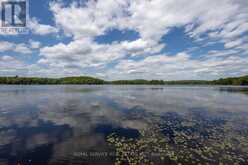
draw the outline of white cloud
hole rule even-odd
[[[97,75],[115,77],[112,75],[121,75],[126,78],[138,78],[142,76],[145,78],[159,78],[159,77],[175,79],[208,78],[229,75],[239,71],[241,75],[244,71],[245,61],[248,54],[247,41],[244,35],[248,30],[248,9],[246,0],[221,0],[217,1],[207,0],[166,0],[106,0],[102,1],[88,0],[84,5],[76,3],[66,6],[60,1],[50,3],[50,8],[53,14],[56,27],[49,25],[40,24],[36,18],[31,19],[30,26],[34,34],[43,35],[52,34],[61,31],[67,36],[71,36],[72,40],[67,44],[62,42],[51,46],[41,47],[41,43],[31,40],[29,41],[30,47],[23,44],[14,45],[7,42],[0,43],[0,52],[13,51],[27,54],[30,53],[30,49],[40,49],[40,58],[37,65],[45,66],[48,69],[40,69],[46,74],[53,75],[61,71],[66,75],[75,74],[81,74],[89,68],[94,70]],[[201,55],[198,59],[194,58],[188,53],[179,53],[173,56],[168,56],[160,50],[166,50],[166,43],[162,43],[161,39],[169,33],[174,27],[185,28],[185,34],[191,37],[194,41],[207,45],[217,43],[223,43],[226,49],[220,50],[211,50],[207,53]],[[95,37],[106,34],[113,29],[124,30],[131,30],[139,33],[139,38],[133,41],[117,41],[110,44],[100,44],[95,41]],[[109,71],[109,64],[111,64],[111,68]],[[113,68],[114,64],[118,64]]]
[[[243,40],[239,39],[239,40],[232,41],[225,43],[224,47],[225,45],[225,48],[231,48],[239,46],[243,43]]]
[[[217,1],[203,0],[194,0],[189,2],[188,0],[139,0],[135,1],[127,0],[117,0],[95,1],[91,0],[84,5],[79,6],[74,3],[67,7],[60,2],[54,2],[49,5],[54,15],[56,25],[68,36],[72,36],[73,40],[68,44],[60,43],[56,45],[42,48],[40,52],[41,54],[40,64],[44,64],[53,68],[59,68],[72,73],[81,73],[86,68],[91,67],[99,71],[97,74],[111,76],[110,73],[122,75],[138,77],[142,75],[146,78],[150,78],[155,75],[166,78],[168,76],[175,79],[194,78],[203,78],[204,73],[209,76],[204,78],[209,78],[215,76],[227,75],[227,71],[231,72],[230,67],[233,67],[236,72],[238,67],[241,73],[244,67],[241,56],[239,57],[240,50],[247,51],[242,34],[247,31],[248,9],[245,5],[245,0],[221,0]],[[168,33],[173,27],[185,27],[185,33],[197,41],[206,42],[210,39],[216,39],[212,43],[219,42],[224,43],[224,46],[230,50],[217,51],[213,50],[207,53],[197,60],[191,59],[191,54],[179,54],[172,56],[168,56],[160,53],[164,47],[166,51],[166,44],[160,42],[162,37]],[[99,44],[94,41],[94,38],[105,33],[114,28],[121,30],[127,29],[137,31],[141,37],[134,41],[129,41],[115,42],[111,44]],[[127,58],[140,55],[146,59],[139,61],[135,61]],[[113,62],[117,63],[117,66],[106,72],[107,65]],[[231,65],[230,59],[235,59],[240,61]],[[204,33],[205,38],[201,38]]]
[[[33,52],[29,49],[31,48],[29,48],[24,44],[17,44],[14,50],[12,51],[19,53],[26,54],[30,54]]]
[[[210,30],[214,30],[226,27],[226,23],[230,23],[242,19],[246,20],[248,18],[243,14],[248,11],[245,10],[241,2],[243,1],[238,2],[235,0],[221,0],[217,1],[201,0],[194,0],[190,2],[186,0],[152,0],[154,1],[146,0],[139,0],[135,1],[127,0],[117,0],[95,1],[92,0],[87,2],[85,6],[77,6],[75,2],[69,7],[65,7],[60,3],[51,3],[51,9],[54,14],[56,23],[68,34],[72,35],[75,37],[90,37],[99,35],[104,33],[107,29],[115,27],[132,29],[138,31],[143,39],[148,39],[159,40],[172,27],[182,26],[191,24],[193,28],[189,33],[193,36],[199,35]],[[237,33],[245,30],[246,24],[245,26],[243,21],[237,28]],[[231,17],[233,20],[229,21]]]
[[[30,48],[35,49],[36,49],[40,48],[42,44],[40,43],[42,42],[31,40],[29,40]]]
[[[29,24],[30,25],[28,25],[30,29],[32,32],[33,33],[39,35],[46,35],[54,33],[57,33],[58,31],[58,29],[50,25],[40,24],[36,18],[32,18],[31,20],[30,18]]]
[[[116,46],[110,45],[99,45],[94,42],[90,40],[84,39],[86,40],[77,40],[72,42],[67,45],[61,43],[51,47],[45,47],[40,50],[40,52],[43,58],[39,61],[39,62],[43,64],[47,64],[51,66],[64,67],[79,67],[83,68],[88,67],[95,67],[100,66],[104,63],[120,58],[121,52],[122,54],[119,44],[114,45]]]
[[[14,45],[13,44],[9,42],[1,41],[0,44],[0,52],[3,52],[13,49]]]
[[[141,39],[138,39],[138,40],[130,42],[126,42],[128,41],[122,43],[123,46],[126,50],[131,51],[135,51],[133,52],[139,51],[146,48],[148,45],[149,44],[145,41]]]
[[[207,55],[204,56],[217,57],[223,57],[234,56],[238,56],[240,54],[240,50],[236,49],[231,49],[227,50],[215,50],[209,51]]]
[[[201,60],[197,59],[191,59],[189,55],[183,52],[173,56],[160,55],[152,56],[148,57],[143,60],[138,61],[130,60],[123,60],[113,69],[108,70],[106,73],[106,77],[113,79],[133,79],[139,77],[139,78],[160,79],[170,80],[195,79],[210,79],[222,77],[232,76],[236,76],[237,72],[240,74],[246,74],[246,72],[242,71],[248,64],[248,57],[244,58],[240,57],[235,57],[231,56],[223,58],[223,57],[210,56],[205,58]]]
[[[125,41],[121,42],[117,42],[110,44],[98,44],[92,40],[86,39],[77,40],[73,41],[66,45],[67,44],[60,43],[56,45],[49,47],[45,47],[40,50],[41,57],[42,57],[39,61],[40,64],[45,64],[51,67],[63,67],[72,69],[73,68],[78,68],[83,69],[91,67],[94,68],[99,68],[106,67],[110,62],[117,61],[123,58],[130,56],[135,56],[148,54],[152,54],[160,51],[164,46],[163,44],[149,43],[140,39],[130,42]]]
[[[6,62],[7,62],[15,60],[13,57],[9,56],[3,56],[2,58],[1,56],[1,61]]]
[[[1,75],[11,75],[15,74],[14,75],[20,71],[21,71],[25,68],[25,64],[21,61],[13,57],[9,56],[8,56],[4,55],[6,56],[1,56],[0,59],[0,71]]]
[[[132,56],[142,55],[158,53],[159,52],[165,47],[165,44],[159,44],[153,41],[149,41],[141,39],[138,39],[134,41],[127,41],[121,42],[121,49],[127,53],[125,54],[128,54]]]
[[[31,49],[25,44],[21,44],[23,43],[19,44],[13,43],[12,42],[0,41],[0,52],[12,51],[12,52],[24,54],[30,54],[32,53]]]
[[[92,37],[97,36],[102,34],[109,28],[116,26],[115,20],[123,17],[124,13],[123,12],[124,8],[128,5],[127,1],[118,0],[112,1],[114,0],[106,0],[104,1],[88,1],[85,7],[80,7],[75,4],[77,3],[72,3],[70,7],[63,7],[63,4],[59,3],[51,3],[51,10],[54,14],[56,24],[64,30],[67,35],[71,35],[76,38],[87,37]]]

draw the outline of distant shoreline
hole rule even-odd
[[[0,84],[0,88],[2,86],[124,86],[122,87],[127,86],[154,86],[154,88],[156,88],[160,86],[162,87],[164,86],[173,87],[180,87],[180,86],[184,87],[188,86],[189,87],[233,87],[233,88],[237,87],[241,87],[248,88],[248,85],[217,85],[215,84],[211,85],[205,84],[207,85],[201,84],[168,84],[155,84],[157,85],[149,84]]]
[[[76,77],[54,78],[50,78],[28,77],[20,77],[17,76],[13,77],[0,77],[0,85],[203,85],[201,86],[208,85],[214,85],[212,86],[221,85],[244,86],[248,86],[248,76],[236,77],[227,78],[209,81],[205,80],[183,80],[175,81],[153,80],[145,80],[141,79],[133,80],[125,80],[107,81],[100,79],[92,77],[84,76]]]

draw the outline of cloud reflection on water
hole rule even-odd
[[[147,86],[57,86],[0,86],[0,157],[16,162],[18,158],[24,159],[31,152],[35,152],[37,148],[47,146],[52,147],[52,153],[48,161],[51,163],[62,161],[66,162],[73,158],[73,153],[85,151],[108,151],[110,148],[103,134],[95,131],[96,128],[103,125],[108,125],[117,129],[134,129],[139,131],[149,128],[149,122],[146,120],[152,120],[153,116],[162,116],[169,112],[177,113],[183,116],[193,116],[195,113],[202,112],[205,118],[215,118],[232,119],[233,127],[246,131],[248,127],[242,126],[244,123],[248,125],[248,109],[248,96],[241,93],[223,92],[218,88],[206,87],[192,87],[174,86],[172,87],[160,86],[153,87]],[[109,158],[103,160],[90,160],[108,164],[108,163],[114,161]],[[243,124],[238,124],[241,119]],[[9,153],[9,157],[5,155]]]

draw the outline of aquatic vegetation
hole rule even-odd
[[[116,165],[124,163],[133,165],[144,164],[197,164],[236,164],[247,163],[248,153],[248,127],[244,130],[244,126],[239,130],[237,125],[232,125],[237,122],[228,120],[215,118],[209,118],[204,119],[196,113],[190,116],[181,116],[174,113],[168,113],[161,117],[151,116],[146,120],[149,124],[149,128],[141,130],[139,129],[141,136],[137,139],[121,137],[114,133],[109,135],[107,138],[108,143],[116,149],[116,159],[115,163]]]
[[[114,134],[112,134],[107,137],[107,141],[111,144],[115,146],[116,150],[116,160],[115,164],[120,164],[124,162],[135,165],[136,164],[153,164],[158,161],[161,162],[167,157],[170,156],[172,158],[176,159],[175,153],[171,152],[170,155],[168,153],[169,149],[167,144],[167,140],[161,136],[159,132],[151,132],[147,130],[145,130],[140,132],[141,134],[141,138],[137,139],[128,139],[124,137],[119,137]]]
[[[62,165],[73,164],[97,164],[106,165],[117,164],[126,165],[130,164],[145,165],[220,165],[248,165],[248,99],[247,95],[225,91],[221,92],[212,87],[164,87],[161,91],[159,86],[134,86],[130,87],[114,86],[2,86],[0,94],[1,107],[0,112],[0,164],[19,164],[51,165],[58,164]]]

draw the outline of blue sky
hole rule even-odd
[[[72,1],[66,0],[29,0],[29,12],[30,18],[28,22],[29,34],[12,34],[0,33],[0,76],[11,76],[18,75],[22,76],[55,77],[89,75],[109,80],[118,79],[158,79],[171,80],[194,79],[217,79],[221,77],[248,75],[248,2],[244,0],[220,0],[216,2],[212,0],[163,0],[106,0],[102,1],[88,0],[76,0]]]

